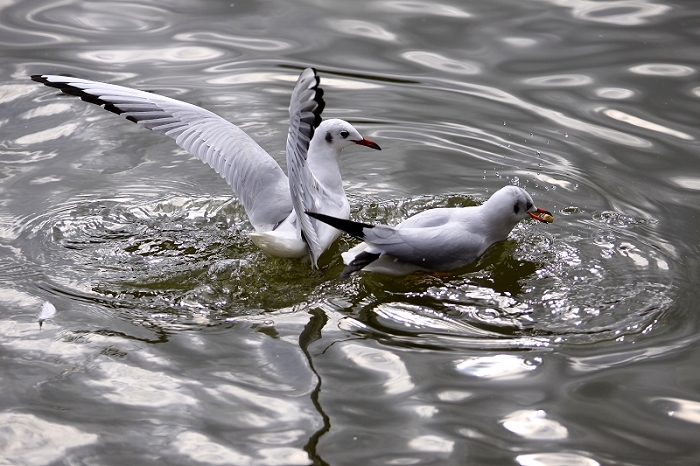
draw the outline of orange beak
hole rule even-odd
[[[532,218],[541,222],[548,223],[553,223],[554,219],[553,215],[549,212],[541,208],[537,208],[536,212],[527,212]]]
[[[376,143],[368,139],[364,138],[360,140],[353,140],[354,143],[360,145],[368,147],[373,149],[380,150],[381,150],[381,147]]]

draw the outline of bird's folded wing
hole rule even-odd
[[[34,75],[32,79],[105,108],[147,128],[173,138],[179,146],[210,166],[226,180],[243,205],[253,226],[258,230],[269,230],[285,219],[292,210],[287,177],[273,158],[238,127],[209,111],[187,103],[163,96],[120,86],[69,77],[52,75]]]
[[[365,229],[365,241],[387,254],[406,262],[430,268],[458,261],[476,257],[481,251],[483,244],[482,238],[469,232],[452,228],[439,227],[417,228],[395,228],[384,226],[378,226],[371,229]]]
[[[289,177],[289,188],[295,212],[296,212],[301,236],[308,245],[312,261],[315,267],[319,257],[323,251],[316,226],[316,220],[311,219],[305,211],[317,211],[319,207],[314,201],[323,198],[323,188],[308,168],[307,155],[315,129],[321,123],[321,114],[324,108],[323,91],[319,86],[319,79],[314,69],[308,68],[301,73],[292,94],[289,110],[290,116],[290,122],[287,140],[286,154]]]

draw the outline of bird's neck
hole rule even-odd
[[[338,161],[338,153],[324,141],[320,143],[314,139],[311,142],[307,156],[307,162],[310,170],[319,182],[327,189],[340,193],[344,192]]]
[[[514,223],[508,219],[506,219],[499,221],[494,219],[494,212],[489,212],[489,207],[492,207],[485,204],[479,207],[479,214],[483,221],[479,222],[481,233],[492,242],[505,240],[518,222]]]

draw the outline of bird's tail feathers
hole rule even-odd
[[[349,278],[353,273],[358,271],[376,260],[380,257],[381,253],[371,253],[364,251],[356,256],[345,268],[341,274],[340,277],[341,280],[345,280]]]

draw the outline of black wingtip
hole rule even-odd
[[[316,128],[319,126],[322,121],[321,115],[326,105],[324,98],[323,100],[324,90],[318,86],[318,80],[317,85],[315,89],[316,93],[315,94],[314,99],[317,103],[317,107],[313,112],[315,116],[314,122],[313,123],[313,127]]]
[[[119,115],[125,112],[111,103],[101,99],[97,96],[90,94],[79,88],[72,85],[68,82],[58,81],[60,82],[54,82],[49,80],[46,75],[32,75],[31,79],[50,87],[56,88],[65,94],[78,97],[82,100],[99,106],[103,106],[104,109],[118,115]],[[132,117],[127,117],[127,119],[136,123],[136,119]]]
[[[342,219],[314,212],[307,211],[306,213],[311,217],[329,225],[354,237],[360,239],[364,239],[364,229],[373,227],[375,226],[359,222],[355,222],[350,220]]]
[[[311,124],[314,129],[318,127],[322,121],[321,115],[326,105],[324,98],[323,100],[324,90],[320,86],[320,77],[314,67],[309,68],[312,70],[315,82],[314,86],[311,87],[315,92],[314,96],[312,100],[316,103],[316,107],[312,112],[314,116],[314,120]]]

